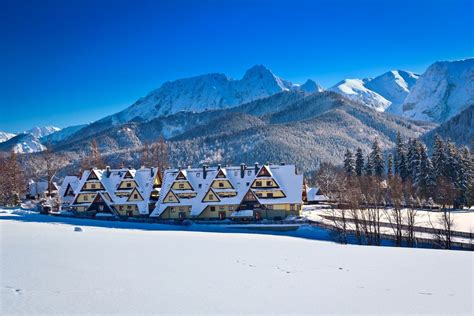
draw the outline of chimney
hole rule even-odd
[[[154,167],[151,167],[150,170],[150,176],[153,177],[154,173]]]
[[[255,174],[257,174],[259,169],[259,167],[258,162],[255,162]]]
[[[241,178],[244,178],[246,166],[244,163],[241,163],[240,168],[241,174]]]
[[[281,162],[280,165],[284,166],[286,163],[285,162]]]
[[[218,164],[217,167],[218,172],[221,168],[221,164]]]
[[[110,177],[111,172],[110,171],[110,166],[106,166],[106,177]]]
[[[207,174],[207,170],[208,166],[207,165],[203,165],[202,170],[203,168],[203,179],[206,179]]]

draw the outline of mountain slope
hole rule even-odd
[[[0,152],[8,152],[13,151],[17,153],[30,153],[39,152],[45,150],[46,148],[40,141],[37,137],[32,134],[28,133],[22,133],[4,142],[0,143]]]
[[[70,126],[56,131],[40,138],[41,142],[45,144],[52,143],[56,143],[58,142],[66,139],[80,130],[88,125],[89,124],[84,124],[80,125]]]
[[[358,79],[345,79],[329,89],[346,97],[352,100],[360,102],[380,112],[387,110],[391,106],[396,106],[402,103],[405,99],[418,78],[417,74],[401,70],[393,70],[374,78]]]
[[[15,134],[0,131],[0,143],[4,142],[15,136]]]
[[[431,131],[424,135],[422,138],[425,143],[431,146],[434,142],[434,138],[438,133],[442,138],[447,139],[449,138],[457,144],[458,146],[465,145],[474,150],[474,105],[471,105],[460,113],[450,119]]]
[[[104,119],[110,121],[115,124],[127,122],[133,120],[143,120],[147,121],[159,117],[174,114],[181,111],[187,111],[200,112],[213,109],[223,109],[237,106],[241,104],[291,89],[294,85],[276,76],[268,69],[260,64],[248,70],[242,79],[235,80],[218,73],[210,74],[168,82],[135,103],[123,111]]]
[[[430,66],[417,82],[403,104],[400,114],[408,118],[437,122],[441,122],[446,121],[474,103],[474,58],[450,62],[437,62]]]
[[[31,129],[23,133],[27,134],[28,133],[39,139],[43,137],[47,136],[53,133],[60,131],[61,129],[57,127],[51,126],[43,126],[39,127],[34,127]]]

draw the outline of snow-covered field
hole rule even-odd
[[[329,313],[342,314],[458,314],[473,315],[473,252],[345,245],[287,236],[178,230],[159,230],[150,229],[150,224],[129,224],[129,228],[107,227],[106,222],[81,220],[40,220],[47,216],[0,214],[0,292],[0,315],[24,313],[29,314],[75,313],[100,314],[109,313],[134,314],[155,313],[216,314],[242,313],[265,314]],[[83,231],[74,231],[77,226]]]

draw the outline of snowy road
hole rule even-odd
[[[268,313],[293,314],[297,313],[378,314],[473,314],[473,256],[471,252],[438,250],[355,246],[283,236],[179,231],[157,231],[134,229],[120,229],[82,226],[83,232],[75,232],[72,224],[29,222],[2,218],[0,222],[1,254],[0,296],[1,300],[0,314],[105,313],[139,314],[148,313],[222,314],[237,313]]]

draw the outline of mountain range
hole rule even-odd
[[[341,161],[344,149],[359,147],[368,153],[371,140],[378,138],[383,148],[392,147],[398,130],[406,138],[422,137],[441,124],[440,129],[473,104],[474,93],[473,84],[474,58],[461,61],[433,63],[422,76],[408,71],[392,70],[374,78],[356,79],[346,79],[326,90],[311,79],[300,85],[278,77],[261,64],[250,68],[241,79],[233,79],[221,74],[210,74],[168,82],[122,111],[87,125],[70,127],[44,135],[30,131],[0,144],[0,152],[18,148],[18,152],[33,152],[31,142],[39,141],[36,151],[43,150],[45,145],[52,145],[56,152],[67,153],[70,165],[77,165],[80,159],[86,155],[92,138],[96,139],[103,154],[111,165],[124,160],[128,163],[137,164],[140,150],[144,144],[154,142],[162,135],[167,139],[170,149],[171,162],[175,165],[210,163],[235,163],[261,161],[290,161],[298,164],[306,170],[314,170],[321,161]],[[472,120],[459,119],[457,127],[472,130]],[[464,143],[469,143],[463,138],[457,138]],[[28,145],[18,147],[19,143]]]

